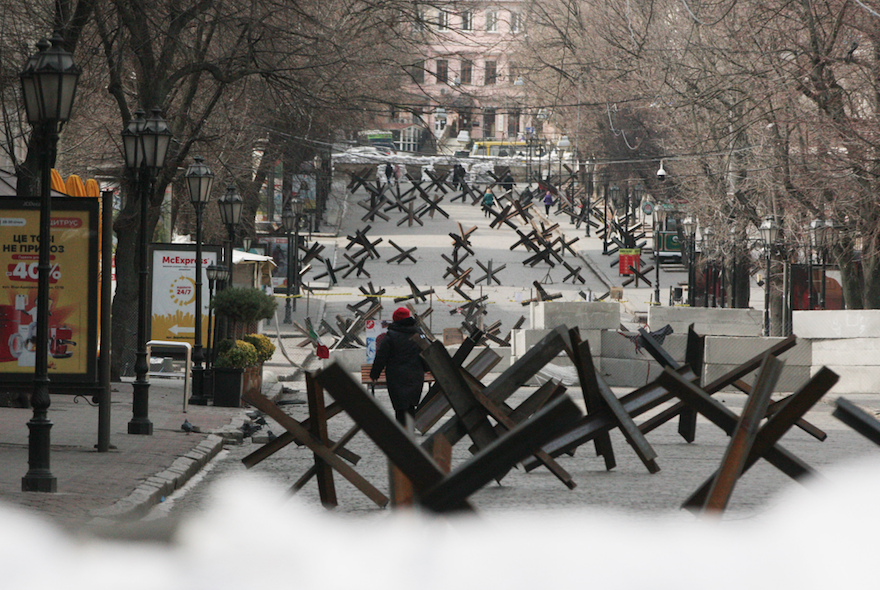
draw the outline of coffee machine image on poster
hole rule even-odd
[[[20,367],[33,367],[35,363],[37,324],[36,291],[32,290],[27,293],[15,293],[13,304],[0,305],[0,363],[14,362]],[[50,298],[49,351],[50,359],[66,359],[72,357],[75,349],[74,330],[62,320],[62,316],[69,315],[70,310],[56,309],[54,299]]]

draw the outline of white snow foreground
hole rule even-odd
[[[877,587],[876,532],[880,523],[876,501],[880,494],[880,460],[839,467],[805,489],[797,485],[762,516],[738,521],[680,518],[651,518],[595,511],[510,513],[440,519],[415,511],[384,512],[367,518],[335,514],[284,499],[283,489],[250,476],[228,480],[219,486],[211,509],[182,524],[175,544],[113,542],[70,534],[10,506],[0,506],[0,550],[5,588],[36,590],[119,590],[239,590],[257,583],[260,588],[319,588],[323,590],[536,589],[591,588],[702,590],[740,589],[744,587],[816,589]]]

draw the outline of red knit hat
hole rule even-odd
[[[392,317],[393,321],[396,322],[401,320],[407,318],[411,317],[410,311],[404,307],[400,307],[394,311]]]

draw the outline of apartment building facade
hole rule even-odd
[[[433,5],[419,9],[415,15],[412,32],[420,46],[420,56],[410,65],[408,78],[402,89],[408,104],[392,112],[385,125],[396,132],[395,144],[401,150],[449,152],[462,149],[470,140],[522,141],[532,129],[535,113],[527,105],[525,84],[515,62],[514,51],[525,35],[525,2],[521,0],[462,0],[446,6]]]

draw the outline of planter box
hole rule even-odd
[[[214,406],[223,407],[241,407],[243,393],[260,393],[262,386],[262,365],[253,367],[249,367],[245,369],[227,368],[214,368]]]

